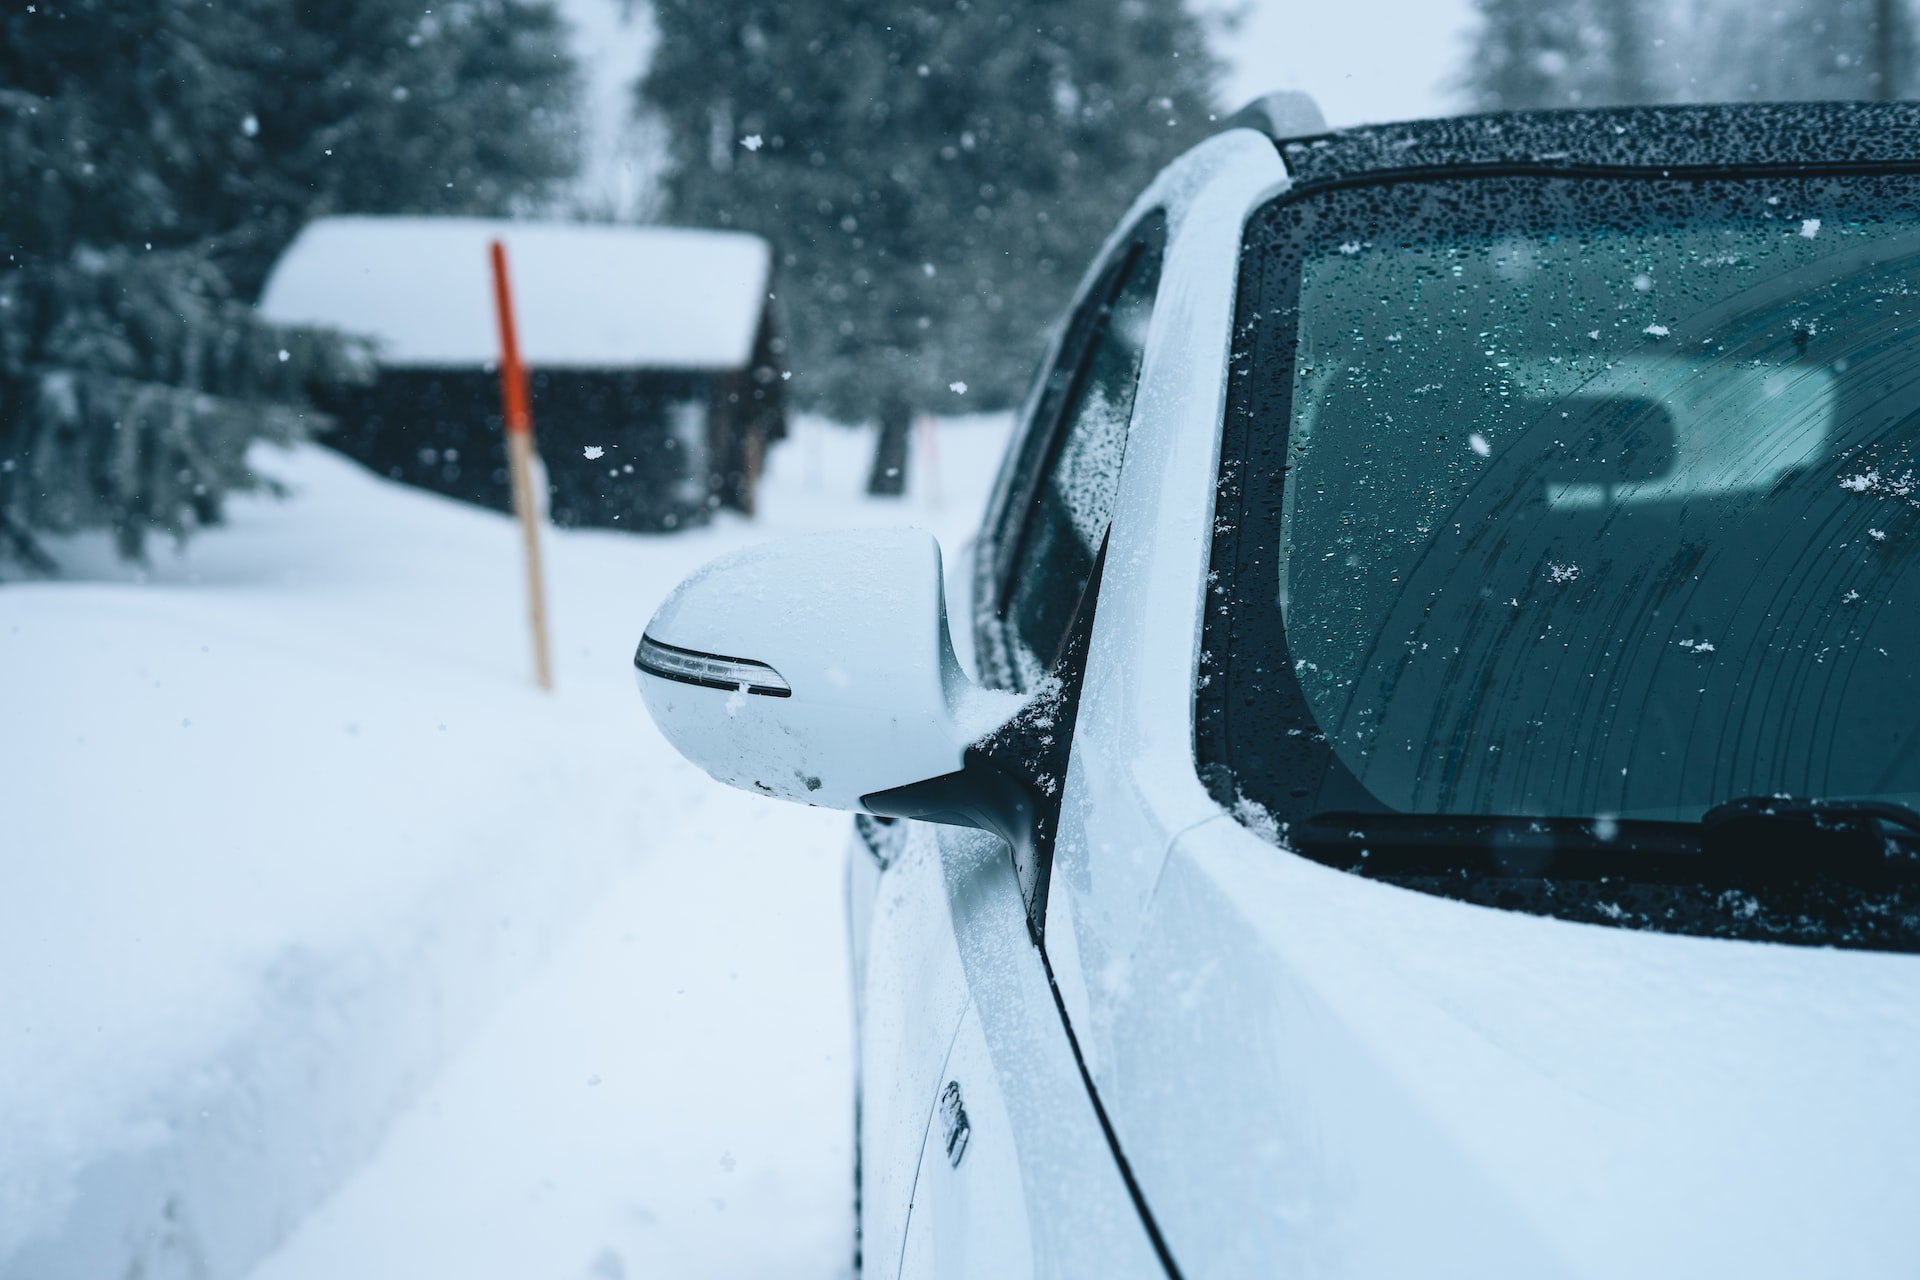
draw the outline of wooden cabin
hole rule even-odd
[[[522,357],[530,372],[535,437],[546,471],[550,515],[555,524],[661,531],[702,523],[722,505],[751,514],[764,450],[786,434],[782,347],[771,307],[771,253],[765,240],[743,233],[670,228],[456,218],[354,216],[319,219],[303,229],[274,266],[259,308],[274,323],[333,328],[372,339],[379,373],[371,384],[314,387],[315,400],[336,422],[323,441],[390,478],[498,509],[510,505],[498,373],[499,342],[488,247],[496,237],[506,245]]]

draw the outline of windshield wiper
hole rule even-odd
[[[1815,870],[1822,874],[1849,879],[1910,878],[1920,873],[1920,811],[1896,802],[1871,799],[1819,799],[1781,795],[1757,795],[1733,799],[1708,809],[1699,820],[1703,847],[1747,870],[1789,876]],[[1809,868],[1809,855],[1818,853],[1819,865]]]
[[[1296,850],[1326,864],[1383,876],[1478,875],[1590,879],[1629,874],[1639,878],[1693,881],[1701,877],[1703,857],[1698,826],[1681,822],[1500,815],[1453,815],[1356,811],[1319,812],[1286,828],[1285,839]]]
[[[1767,824],[1811,822],[1826,826],[1859,825],[1864,818],[1920,836],[1920,811],[1897,802],[1865,799],[1818,799],[1780,795],[1755,795],[1726,801],[1707,810],[1699,820],[1702,828],[1722,828],[1735,823],[1763,822]]]
[[[1736,799],[1709,809],[1698,822],[1633,819],[1419,814],[1358,811],[1320,812],[1288,827],[1285,839],[1296,850],[1326,864],[1379,876],[1477,876],[1572,879],[1629,878],[1637,882],[1728,883],[1825,878],[1857,883],[1920,879],[1920,812],[1892,802],[1759,796]]]

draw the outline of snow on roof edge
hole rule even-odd
[[[263,317],[278,324],[332,328],[372,338],[382,366],[482,366],[499,356],[487,246],[498,237],[506,248],[521,349],[529,367],[718,370],[746,367],[768,298],[772,248],[759,236],[734,231],[547,221],[353,215],[318,219],[304,227],[276,262],[258,305]]]

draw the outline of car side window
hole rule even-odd
[[[1051,375],[1045,401],[1051,403],[1054,424],[1039,475],[1026,492],[1025,516],[1003,586],[1000,610],[1015,682],[1022,690],[1035,686],[1052,671],[1065,645],[1111,519],[1162,259],[1162,240],[1156,225],[1123,252],[1089,312],[1079,318],[1078,332]]]

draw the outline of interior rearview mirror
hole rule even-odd
[[[1019,697],[979,687],[965,675],[954,654],[946,618],[940,548],[932,535],[917,529],[812,535],[746,549],[722,557],[688,577],[664,602],[648,625],[634,659],[641,691],[655,723],[676,749],[719,781],[751,792],[842,810],[875,811],[868,798],[961,773],[967,748],[1020,710]]]
[[[1562,397],[1560,417],[1548,427],[1557,445],[1541,456],[1537,470],[1550,484],[1594,484],[1651,483],[1671,473],[1676,459],[1676,431],[1671,409],[1660,401],[1642,396],[1592,396]]]

